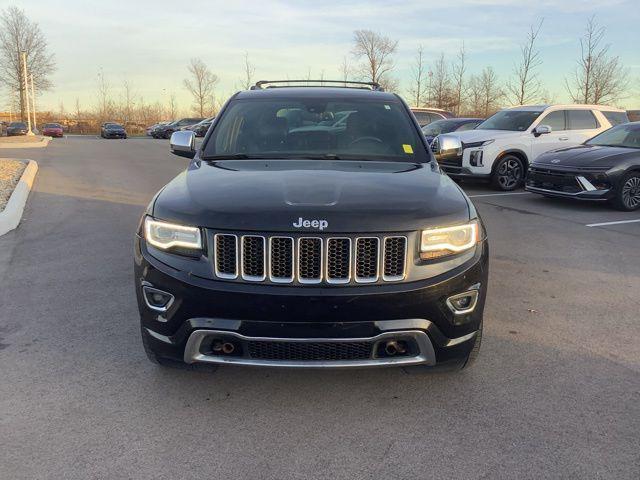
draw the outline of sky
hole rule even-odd
[[[124,81],[133,86],[134,94],[146,102],[167,102],[175,94],[180,110],[186,110],[192,102],[183,84],[190,58],[200,57],[220,79],[216,90],[219,97],[226,97],[238,90],[241,83],[245,51],[256,68],[255,79],[306,78],[310,71],[313,77],[340,78],[339,67],[345,56],[355,65],[351,53],[354,29],[369,29],[399,41],[394,76],[399,80],[401,94],[409,87],[411,65],[419,45],[423,45],[427,63],[433,63],[442,51],[452,61],[463,42],[468,54],[469,73],[478,73],[484,66],[492,66],[503,83],[510,77],[529,27],[544,18],[539,45],[543,65],[538,69],[541,81],[557,103],[570,101],[563,82],[572,72],[579,54],[579,39],[589,18],[594,14],[598,23],[606,28],[606,42],[611,44],[611,54],[619,56],[631,74],[630,96],[617,104],[628,109],[640,109],[640,53],[637,36],[640,14],[640,0],[404,0],[400,1],[314,0],[249,2],[240,0],[213,1],[79,0],[0,0],[0,10],[14,4],[23,10],[30,19],[38,23],[55,55],[58,68],[52,77],[53,89],[38,96],[38,109],[59,110],[61,102],[67,110],[73,110],[77,98],[83,110],[95,106],[98,72],[103,72],[115,100],[121,95]]]

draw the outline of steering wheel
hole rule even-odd
[[[363,143],[367,142],[381,144],[383,143],[382,140],[376,137],[370,136],[363,136],[365,137],[360,137],[356,139],[350,143],[350,147],[351,147],[359,143]]]

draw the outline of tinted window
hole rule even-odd
[[[477,129],[492,130],[521,131],[527,130],[534,121],[540,116],[541,112],[539,111],[515,110],[505,110],[498,112],[477,126]]]
[[[612,128],[598,135],[585,143],[591,145],[610,146],[632,148],[640,148],[640,125],[624,124]]]
[[[573,130],[590,129],[594,129],[598,128],[598,124],[593,114],[590,110],[568,110],[568,117],[569,129]]]
[[[438,120],[422,127],[423,133],[427,136],[436,136],[442,133],[448,133],[454,131],[460,125],[459,121],[453,120]]]
[[[478,122],[469,122],[465,123],[457,128],[456,131],[461,131],[470,130],[476,128],[477,125],[479,125],[480,121],[476,121]]]
[[[27,128],[26,124],[21,122],[13,122],[9,124],[10,127],[25,128]]]
[[[352,99],[340,100],[329,97],[327,98],[236,100],[231,103],[220,118],[205,147],[204,157],[219,156],[245,155],[250,158],[306,158],[391,160],[421,162],[429,159],[422,140],[414,127],[402,103],[387,99],[380,101]]]
[[[540,121],[540,125],[547,125],[551,127],[553,131],[561,131],[566,130],[565,121],[565,111],[556,111],[548,114]]]
[[[629,118],[625,112],[619,112],[603,111],[601,112],[610,123],[613,126],[629,122]]]

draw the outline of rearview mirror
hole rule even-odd
[[[462,142],[458,136],[454,135],[441,134],[436,137],[433,141],[431,146],[434,153],[439,156],[444,155],[460,155],[462,152]]]
[[[539,136],[544,134],[548,134],[552,132],[552,127],[551,127],[547,125],[538,125],[533,131],[534,135]]]
[[[193,158],[195,155],[195,134],[191,131],[183,130],[185,131],[177,131],[172,134],[170,140],[170,148],[172,153],[176,155],[188,158]]]

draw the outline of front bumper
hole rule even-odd
[[[574,170],[563,168],[550,168],[546,166],[533,165],[528,172],[525,185],[525,190],[531,192],[555,197],[594,201],[606,201],[611,199],[615,193],[612,180],[605,171],[590,171]]]
[[[482,321],[488,276],[488,246],[486,241],[479,245],[473,258],[458,268],[432,279],[402,284],[341,287],[299,287],[229,283],[200,278],[171,268],[150,255],[142,238],[135,237],[135,282],[143,332],[148,344],[157,356],[177,361],[264,366],[326,368],[382,366],[434,365],[465,360],[472,348]],[[477,302],[472,312],[455,316],[446,305],[446,298],[474,287],[478,289]],[[147,307],[142,289],[143,284],[174,295],[174,300],[166,312],[159,312]],[[408,348],[404,355],[390,357],[381,354],[380,345],[390,339],[404,342]],[[236,349],[233,355],[223,356],[211,350],[213,340],[233,342]],[[346,345],[366,350],[355,358],[340,356]],[[261,347],[258,356],[252,349]],[[304,352],[316,352],[308,358]]]

